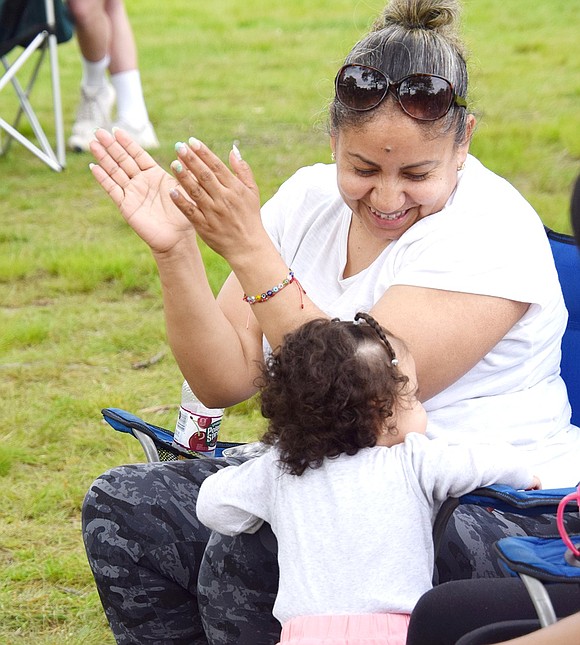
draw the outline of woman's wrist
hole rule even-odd
[[[262,227],[255,231],[251,238],[231,245],[227,252],[222,253],[222,257],[227,261],[232,270],[239,278],[246,274],[252,275],[256,269],[280,258],[280,254],[274,245],[268,234],[264,228]]]
[[[285,262],[268,237],[266,245],[254,248],[246,248],[237,253],[234,259],[229,260],[229,264],[241,285],[244,292],[251,299],[266,293],[287,280],[291,269]]]
[[[201,259],[201,254],[199,249],[195,232],[189,234],[185,234],[177,243],[167,250],[161,251],[152,250],[153,257],[160,271],[166,268],[171,268],[175,266],[181,266],[185,263],[189,263],[194,256],[198,255]]]

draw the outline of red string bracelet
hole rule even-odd
[[[302,295],[306,293],[299,282],[295,277],[293,272],[290,268],[286,278],[280,283],[263,293],[253,296],[243,295],[243,300],[249,304],[252,305],[264,302],[275,296],[279,292],[290,284],[294,282],[299,286],[301,308],[303,309],[304,307]]]

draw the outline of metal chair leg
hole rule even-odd
[[[518,573],[527,590],[533,603],[542,627],[546,627],[557,622],[557,618],[555,614],[551,600],[546,589],[542,583],[537,579],[525,574]]]

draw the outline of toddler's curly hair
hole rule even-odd
[[[324,459],[336,457],[343,453],[354,456],[360,448],[375,446],[379,432],[386,425],[390,433],[397,434],[392,417],[395,405],[404,405],[404,398],[407,394],[409,379],[397,367],[398,361],[385,331],[369,314],[358,313],[354,322],[335,319],[315,319],[286,335],[281,345],[267,359],[257,383],[261,390],[261,412],[270,423],[262,441],[279,449],[282,462],[290,474],[301,475],[308,468],[318,468]]]

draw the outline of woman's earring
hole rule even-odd
[[[331,157],[332,161],[336,161],[336,156],[334,150],[331,154]]]
[[[465,166],[465,162],[463,162],[457,167],[457,171],[459,172],[463,170],[464,170]]]

